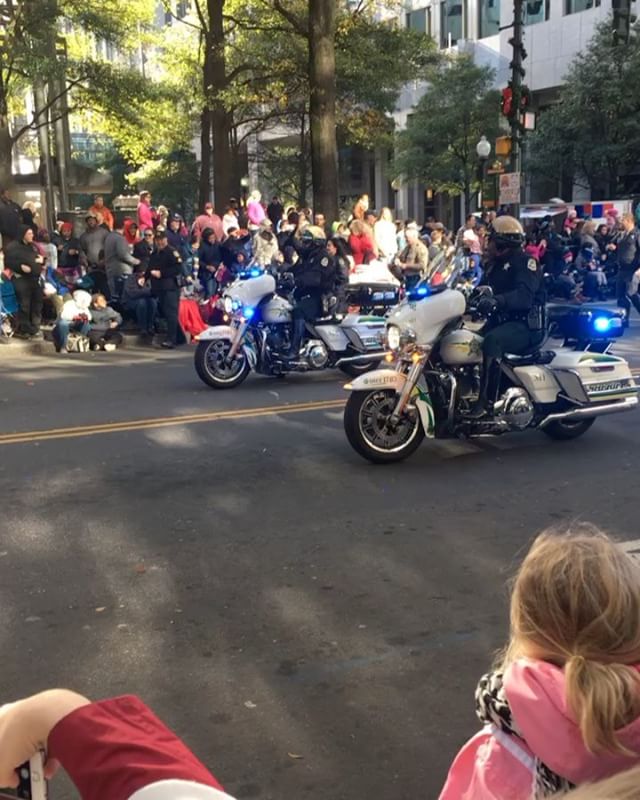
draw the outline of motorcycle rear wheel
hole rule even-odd
[[[341,366],[340,369],[343,373],[350,377],[354,378],[377,368],[380,363],[377,359],[373,361],[347,363]]]
[[[389,419],[397,401],[397,393],[393,390],[377,390],[373,391],[356,391],[351,394],[346,404],[344,416],[344,427],[347,438],[354,450],[364,458],[376,464],[393,463],[403,460],[415,452],[424,438],[425,434],[419,414],[415,411],[405,415],[398,425],[390,426]]]
[[[228,363],[226,359],[231,347],[231,340],[219,339],[199,342],[194,355],[194,363],[197,374],[206,385],[216,389],[230,389],[236,387],[244,381],[250,372],[250,367],[246,355],[241,351],[233,362]]]
[[[594,418],[580,420],[575,422],[570,422],[558,420],[550,424],[542,429],[544,433],[552,439],[565,441],[577,438],[587,432],[596,420]]]

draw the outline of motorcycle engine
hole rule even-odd
[[[319,340],[309,340],[305,345],[300,354],[302,360],[305,360],[311,369],[322,369],[327,366],[329,359],[329,353],[323,341]]]
[[[267,337],[266,341],[269,348],[272,353],[280,353],[288,351],[290,343],[289,326],[285,325],[272,325],[268,327]]]
[[[517,387],[509,387],[494,405],[494,414],[496,419],[503,421],[510,429],[519,430],[523,430],[530,425],[534,417],[534,407],[528,395],[524,389]]]

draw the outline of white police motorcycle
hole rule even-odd
[[[292,339],[293,305],[288,296],[293,286],[278,287],[274,276],[256,269],[241,277],[228,287],[219,302],[220,309],[224,314],[225,324],[212,326],[199,335],[195,358],[195,369],[202,381],[212,388],[229,389],[240,385],[252,370],[262,375],[281,376],[289,372],[303,372],[337,368],[351,376],[356,376],[376,367],[385,354],[381,347],[381,337],[384,331],[384,317],[350,312],[341,319],[330,316],[307,324],[299,353],[292,358],[288,355]]]
[[[610,340],[622,334],[623,318],[618,311],[593,308],[555,307],[555,326],[564,317],[571,322],[571,332],[561,325],[561,337],[575,348],[563,347],[556,351],[537,351],[525,356],[506,355],[502,363],[491,414],[477,420],[468,415],[481,391],[482,335],[465,326],[466,299],[461,292],[442,286],[435,290],[423,286],[392,310],[386,321],[387,366],[358,377],[345,387],[351,392],[344,412],[344,427],[349,442],[357,453],[376,464],[400,461],[413,453],[425,438],[453,438],[497,435],[537,428],[554,439],[573,439],[585,433],[599,416],[628,412],[638,407],[638,390],[626,361],[609,353]]]

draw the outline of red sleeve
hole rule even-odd
[[[358,237],[353,234],[351,234],[349,238],[349,243],[351,250],[352,255],[354,259],[354,263],[357,265],[361,264],[363,259],[363,253],[362,251],[360,237]]]
[[[48,756],[58,760],[74,782],[83,800],[128,800],[133,793],[152,783],[164,780],[188,780],[223,791],[221,786],[178,737],[174,734],[135,696],[123,696],[82,707],[68,715],[55,726],[48,739]]]

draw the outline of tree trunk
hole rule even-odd
[[[200,135],[201,147],[201,157],[199,181],[198,207],[201,212],[204,206],[211,198],[211,159],[212,155],[211,136],[211,123],[210,110],[205,106],[201,113],[201,131]]]
[[[8,117],[0,114],[0,188],[11,188],[14,182],[12,172],[12,142],[10,133]]]
[[[231,144],[232,115],[225,106],[221,98],[227,88],[227,84],[223,12],[225,0],[208,0],[209,32],[206,43],[205,62],[205,90],[211,112],[211,122],[213,141],[214,193],[216,210],[221,214],[233,193],[233,167],[232,163],[233,155]]]
[[[336,11],[337,3],[333,0],[309,0],[309,64],[311,155],[314,213],[324,213],[329,223],[338,219],[338,167],[336,129],[336,64],[335,53]]]

